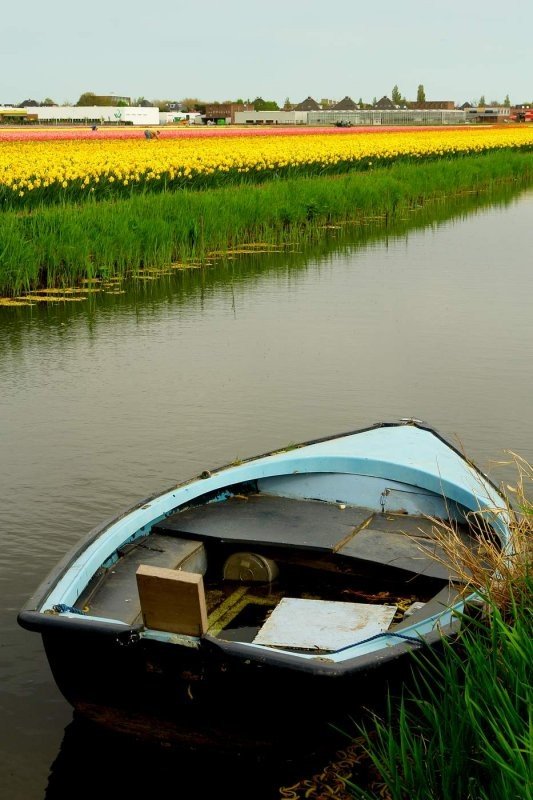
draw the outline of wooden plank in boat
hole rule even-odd
[[[143,620],[147,628],[192,636],[201,636],[207,629],[207,616],[205,595],[202,575],[183,571],[141,564],[137,569],[136,576]]]
[[[316,501],[304,501],[259,494],[236,498],[191,508],[178,513],[157,524],[157,529],[163,533],[171,533],[183,536],[195,536],[210,537],[229,542],[245,542],[249,544],[269,544],[302,548],[310,548],[332,551],[336,544],[362,525],[373,513],[367,509],[348,507],[342,508],[338,505]]]

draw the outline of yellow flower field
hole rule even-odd
[[[0,147],[0,200],[5,208],[33,202],[50,202],[62,198],[76,200],[91,194],[101,197],[130,194],[135,188],[168,188],[216,186],[243,180],[255,182],[267,173],[286,175],[311,175],[337,173],[355,169],[366,169],[404,159],[426,159],[480,153],[504,148],[529,149],[533,147],[533,131],[529,127],[442,129],[332,135],[252,136],[147,140],[139,138],[122,140],[4,141]]]

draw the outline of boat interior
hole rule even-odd
[[[204,497],[156,523],[149,533],[125,543],[102,565],[77,601],[76,608],[89,616],[188,635],[210,634],[221,639],[243,642],[256,642],[272,614],[283,601],[315,600],[324,603],[352,603],[388,607],[386,629],[398,632],[451,606],[461,594],[461,583],[436,540],[434,519],[419,510],[427,507],[428,493],[407,512],[402,503],[386,507],[391,493],[370,508],[339,501],[285,496],[264,490],[275,487],[251,482],[230,487],[215,497]],[[461,537],[475,547],[481,531],[456,509],[454,527]],[[137,573],[144,572],[153,583],[145,590]],[[314,649],[296,638],[292,646],[297,650]],[[291,643],[272,639],[273,646],[291,647]],[[449,509],[440,508],[442,518],[448,519]],[[309,613],[315,614],[317,607],[309,605]],[[167,589],[179,591],[172,598]]]

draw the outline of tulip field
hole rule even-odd
[[[147,140],[141,131],[122,130],[104,131],[71,130],[68,138],[55,138],[57,131],[25,130],[18,133],[18,139],[0,132],[0,204],[3,209],[13,209],[66,201],[80,202],[87,198],[129,197],[133,194],[178,190],[183,188],[204,189],[243,183],[254,184],[272,177],[309,177],[370,170],[398,162],[419,162],[438,159],[448,159],[503,150],[525,151],[533,150],[533,130],[526,126],[503,128],[408,129],[377,132],[347,132],[341,129],[327,129],[328,133],[304,130],[284,129],[273,133],[264,130],[258,135],[248,130],[234,130],[231,135],[207,135],[188,131],[164,132],[160,139]]]
[[[249,248],[297,245],[306,237],[319,237],[334,224],[388,224],[430,210],[432,205],[458,197],[480,197],[503,185],[519,190],[533,181],[533,128],[525,126],[375,130],[245,129],[163,129],[160,138],[146,138],[143,131],[127,129],[29,129],[0,131],[0,292],[11,297],[34,291],[67,289],[77,291],[88,281],[128,277],[147,270],[182,269]]]

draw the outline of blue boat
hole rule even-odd
[[[145,736],[214,745],[267,744],[296,730],[311,733],[318,721],[331,720],[355,706],[383,696],[387,684],[403,680],[413,662],[410,652],[437,647],[457,630],[461,613],[474,595],[448,560],[434,529],[437,519],[450,526],[473,549],[487,536],[505,548],[510,540],[505,499],[489,479],[432,429],[415,420],[402,420],[301,444],[210,471],[145,500],[94,530],[57,566],[18,615],[21,626],[41,634],[56,684],[78,713],[112,728]]]

